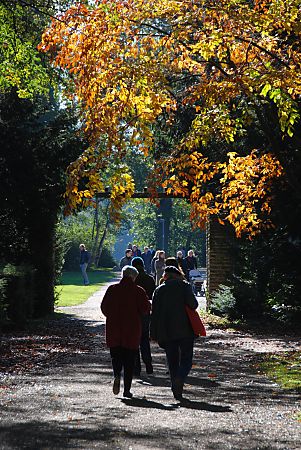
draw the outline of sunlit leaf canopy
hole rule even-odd
[[[37,94],[48,94],[50,79],[49,74],[42,60],[45,59],[42,54],[38,52],[36,47],[40,33],[47,22],[46,17],[46,12],[51,7],[42,7],[40,11],[31,7],[25,1],[25,5],[20,2],[10,2],[0,1],[0,89],[1,93],[6,92],[13,87],[20,98],[32,98]]]
[[[241,155],[231,152],[231,144],[244,135],[246,129],[256,118],[256,111],[269,102],[277,108],[279,124],[283,137],[291,137],[299,117],[298,101],[301,93],[300,0],[221,0],[217,1],[169,0],[103,0],[89,6],[78,3],[56,19],[43,35],[39,49],[50,54],[54,65],[70,75],[66,94],[80,105],[84,126],[91,143],[90,149],[69,167],[69,182],[66,193],[70,209],[102,187],[101,172],[111,160],[121,160],[127,150],[134,147],[147,154],[153,147],[153,125],[162,114],[168,115],[167,123],[173,124],[174,115],[180,106],[187,105],[194,109],[195,117],[189,130],[177,145],[157,163],[153,179],[158,180],[171,192],[188,198],[192,206],[192,217],[201,227],[210,213],[216,215],[222,223],[229,222],[234,226],[237,236],[247,233],[250,237],[271,224],[268,217],[273,184],[284,175],[282,166],[270,149],[258,148]],[[217,162],[203,155],[203,150],[213,141],[229,144],[228,159]],[[84,177],[90,180],[86,192],[78,189],[79,180]]]

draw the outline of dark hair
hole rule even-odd
[[[132,252],[132,249],[131,248],[127,248],[125,251],[125,254],[129,253],[127,252]]]
[[[134,267],[143,267],[144,269],[144,262],[142,258],[140,257],[134,257],[131,261],[131,265]]]
[[[167,266],[166,268],[165,266],[164,272],[167,274],[178,275],[182,277],[182,273],[181,272],[177,267],[173,266]]]
[[[185,277],[185,275],[181,267],[182,266],[179,266],[177,259],[174,257],[168,257],[165,262],[167,267],[173,267],[177,268],[180,273],[183,276],[181,277]]]
[[[178,263],[175,257],[167,257],[165,261],[167,267],[168,266],[173,266],[177,268],[178,268]]]

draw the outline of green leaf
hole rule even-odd
[[[270,83],[266,83],[261,92],[261,96],[262,94],[265,98],[270,90],[271,90],[272,86],[271,87]]]

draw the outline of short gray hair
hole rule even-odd
[[[121,272],[122,278],[128,277],[133,279],[134,280],[135,280],[139,273],[137,269],[135,267],[128,265],[127,265],[123,267]]]

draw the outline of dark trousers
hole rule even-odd
[[[152,364],[152,359],[150,346],[149,333],[150,316],[148,315],[142,317],[142,333],[140,342],[140,346],[137,352],[137,354],[135,362],[135,370],[134,370],[136,375],[139,375],[141,371],[141,367],[140,352],[143,361],[146,366],[148,366]]]
[[[134,369],[135,359],[136,358],[137,350],[128,349],[123,347],[111,347],[110,351],[112,362],[114,377],[120,376],[123,368],[124,390],[125,392],[129,392],[131,388],[132,381]]]
[[[186,378],[190,371],[192,366],[193,351],[194,337],[184,338],[171,341],[165,343],[165,350],[169,369],[172,386],[175,384],[175,380],[177,380],[184,384]]]
[[[136,375],[140,375],[141,369],[141,363],[140,354],[141,352],[141,357],[146,367],[150,366],[152,363],[152,359],[150,345],[149,337],[148,335],[146,336],[142,336],[140,344],[140,348],[137,352],[135,363],[135,373]]]

